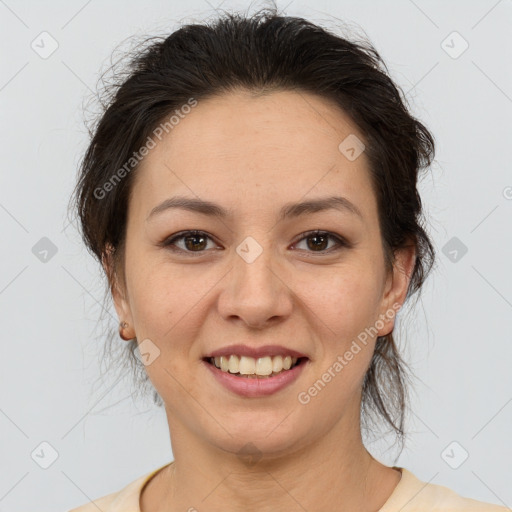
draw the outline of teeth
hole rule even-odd
[[[239,360],[238,356],[235,355],[231,355],[228,361],[228,371],[231,373],[238,373],[239,371]]]
[[[228,360],[226,357],[219,357],[219,358],[215,358],[215,362],[214,364],[223,371],[226,372],[228,372],[229,367]],[[218,364],[217,362],[217,359],[219,359],[220,360]]]
[[[281,357],[276,357],[272,358],[272,366],[273,372],[275,372],[277,373],[282,371],[283,367],[283,358]]]
[[[241,356],[239,362],[239,373],[243,375],[251,375],[256,373],[256,369],[257,363],[255,359],[249,357]]]
[[[256,362],[255,372],[253,372],[257,375],[259,375],[266,376],[272,374],[273,368],[272,359],[269,355],[265,357],[259,358]]]
[[[228,357],[223,356],[210,358],[210,362],[223,371],[236,374],[251,376],[268,376],[278,374],[284,370],[288,370],[297,363],[298,358],[289,356],[267,356],[256,359],[251,357],[243,356],[231,355]]]

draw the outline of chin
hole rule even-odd
[[[303,441],[307,434],[304,430],[304,423],[299,429],[299,425],[284,421],[285,415],[273,415],[273,421],[265,421],[262,426],[261,414],[257,414],[251,423],[244,421],[230,423],[228,433],[221,428],[215,436],[205,435],[205,437],[210,437],[210,442],[222,451],[238,455],[243,461],[246,457],[250,460],[263,457],[271,459],[278,458],[296,451],[303,445]]]

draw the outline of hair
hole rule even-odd
[[[79,217],[80,233],[87,248],[102,265],[107,261],[112,262],[104,276],[108,279],[105,295],[106,301],[115,283],[124,282],[124,257],[128,204],[138,166],[130,160],[160,124],[192,98],[198,101],[241,90],[257,95],[269,94],[275,91],[298,91],[326,98],[348,115],[363,134],[372,186],[376,197],[386,268],[393,269],[395,251],[414,244],[416,259],[406,295],[406,301],[421,288],[434,263],[434,248],[423,226],[422,202],[416,186],[420,171],[430,166],[434,156],[434,139],[425,126],[409,113],[405,96],[391,78],[378,52],[367,39],[349,40],[302,18],[278,15],[275,8],[266,8],[251,16],[225,12],[210,23],[184,25],[169,35],[146,38],[146,46],[131,53],[123,77],[106,87],[108,98],[102,102],[102,110],[93,129],[89,128],[90,141],[80,165],[78,180],[72,198],[73,206]],[[361,414],[362,426],[387,424],[403,444],[407,393],[408,367],[400,355],[392,333],[377,338],[373,357],[363,380]],[[138,340],[133,339],[122,348],[134,371],[137,391],[152,389],[155,404],[163,405],[162,399],[151,385],[143,365],[134,354]],[[117,333],[117,323],[109,335],[110,346]],[[128,161],[133,167],[130,172],[120,173]],[[113,184],[105,194],[107,181]]]

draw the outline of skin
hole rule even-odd
[[[140,501],[142,512],[201,510],[210,511],[377,511],[386,501],[400,480],[400,472],[373,459],[362,443],[359,419],[362,381],[373,354],[376,338],[392,332],[395,317],[387,318],[361,351],[305,406],[297,399],[349,348],[358,335],[398,304],[403,304],[414,263],[414,247],[398,251],[392,273],[386,270],[377,210],[365,152],[351,162],[337,147],[349,133],[366,140],[347,115],[328,100],[306,93],[282,91],[259,97],[239,91],[199,102],[143,160],[137,172],[129,207],[124,272],[112,292],[119,319],[129,322],[125,335],[154,343],[161,353],[145,370],[164,402],[175,463],[160,471],[144,488]],[[265,398],[244,398],[230,392],[217,383],[201,360],[208,352],[237,342],[252,345],[279,344],[306,354],[310,359],[297,380],[286,388]],[[278,222],[277,211],[286,203],[333,195],[333,190],[359,207],[363,217],[332,209]],[[233,217],[221,220],[186,210],[171,209],[146,220],[152,208],[176,194],[212,201],[233,210]],[[160,241],[188,228],[205,231],[210,239],[175,242],[180,254],[159,245]],[[334,238],[319,247],[300,235],[315,228],[345,237],[353,246],[339,248]],[[250,265],[235,250],[248,235],[256,239],[264,252]],[[250,465],[236,453],[248,442],[255,446],[262,458]]]

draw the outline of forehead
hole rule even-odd
[[[349,117],[331,101],[305,92],[283,91],[257,96],[245,91],[241,91],[199,101],[145,156],[136,172],[133,194],[145,215],[158,203],[175,194],[186,195],[224,203],[228,208],[237,203],[253,209],[284,202],[297,201],[308,196],[343,195],[359,206],[361,210],[375,209],[368,168],[368,161],[364,151],[355,159],[349,158],[340,148],[340,144],[355,137],[364,142],[364,137]]]

